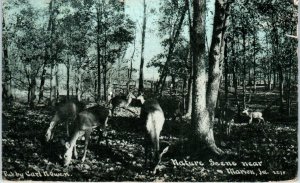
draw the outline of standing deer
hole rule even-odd
[[[53,131],[54,127],[56,126],[58,122],[60,122],[64,121],[66,126],[66,132],[68,137],[69,135],[69,121],[74,121],[76,117],[77,114],[85,108],[85,106],[83,103],[79,102],[67,101],[69,102],[66,102],[59,104],[56,110],[55,116],[52,119],[45,135],[45,138],[46,142],[47,142],[52,139],[54,134]]]
[[[98,127],[99,128],[105,129],[107,125],[108,118],[109,114],[109,110],[107,108],[99,106],[94,106],[83,111],[78,114],[74,122],[73,132],[71,137],[69,141],[65,143],[66,151],[64,155],[64,166],[68,166],[71,161],[72,157],[72,150],[74,150],[74,155],[76,159],[77,157],[76,144],[77,139],[83,135],[85,136],[85,139],[84,154],[82,158],[82,162],[84,162],[85,161],[87,148],[90,136],[94,128]],[[107,145],[107,140],[106,143]]]
[[[109,103],[113,104],[112,105],[112,107],[111,112],[112,116],[114,116],[114,111],[116,107],[118,107],[127,108],[131,102],[133,98],[136,98],[130,91],[126,97],[124,96],[117,96],[111,99]]]
[[[159,154],[159,137],[165,121],[164,113],[158,102],[155,100],[149,100],[145,101],[144,97],[141,95],[136,99],[140,100],[142,104],[140,118],[145,131],[144,130],[145,136],[144,142],[145,154],[145,168],[147,165],[147,160],[150,152],[150,157],[152,153],[152,148],[154,148],[154,158],[152,159],[155,166],[154,173],[155,171],[157,166],[161,160],[161,156],[163,156]]]
[[[262,120],[264,124],[265,122],[265,121],[263,117],[262,118],[262,113],[260,112],[248,112],[249,109],[244,109],[244,112],[243,110],[242,114],[246,114],[245,115],[250,117],[249,122],[249,124],[251,124],[253,119],[258,119],[259,123],[260,123]]]

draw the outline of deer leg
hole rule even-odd
[[[86,157],[87,148],[90,136],[92,131],[91,130],[87,130],[85,133],[85,141],[84,154],[82,158],[82,162],[84,162]]]
[[[113,118],[114,115],[114,112],[115,108],[114,105],[111,110],[111,114]]]
[[[76,147],[76,143],[74,146],[73,152],[75,160],[76,159],[78,158],[78,153]]]
[[[261,117],[262,120],[265,125],[265,121],[263,117]]]
[[[149,153],[149,137],[147,133],[149,132],[146,132],[144,143],[145,154],[144,158],[145,164],[144,165],[146,169],[147,167]]]
[[[69,130],[69,120],[66,120],[66,125],[67,137],[71,136],[70,135]]]
[[[45,135],[46,139],[47,142],[52,139],[53,139],[53,132],[52,134],[53,129],[59,120],[59,118],[57,114],[56,114],[51,121],[50,124],[49,129],[48,127],[47,131]]]
[[[249,124],[253,123],[252,122],[252,116],[249,121]]]
[[[106,146],[108,147],[109,144],[108,143],[107,133],[106,126],[107,128],[108,117],[107,117],[104,123],[103,130],[103,137],[105,138]]]
[[[161,160],[159,154],[159,137],[157,134],[154,140],[154,162],[155,166],[159,164]]]

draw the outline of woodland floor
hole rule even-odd
[[[44,143],[44,136],[54,112],[46,107],[37,107],[32,110],[22,104],[6,107],[3,112],[2,155],[3,168],[2,173],[4,179],[13,180],[83,181],[231,181],[270,181],[295,179],[297,171],[297,154],[298,150],[297,143],[297,114],[293,117],[277,117],[275,112],[269,118],[265,117],[266,125],[239,123],[234,125],[231,133],[228,137],[219,126],[215,124],[215,137],[217,145],[227,153],[222,156],[217,156],[207,153],[199,153],[192,149],[187,147],[187,141],[186,137],[189,132],[189,122],[172,121],[167,120],[161,136],[161,150],[169,144],[169,150],[163,157],[156,175],[143,169],[144,158],[144,151],[142,146],[143,138],[137,116],[123,109],[117,111],[117,117],[110,119],[108,130],[109,146],[105,146],[105,141],[101,139],[100,144],[96,143],[98,137],[94,131],[88,149],[87,158],[83,164],[80,159],[83,153],[83,147],[84,141],[80,140],[78,144],[79,159],[74,161],[67,167],[63,167],[59,158],[63,151],[63,147],[59,141],[66,131],[63,125],[55,128],[55,137],[52,143]],[[189,162],[202,161],[205,165],[189,166],[177,166],[173,164],[171,159],[179,161],[185,160]],[[255,174],[240,174],[233,175],[227,171],[230,167],[235,170],[253,170]],[[218,162],[236,162],[236,166],[221,166],[212,165],[211,161]],[[241,162],[253,162],[252,166],[243,166]],[[138,108],[131,107],[131,111],[138,112]],[[260,171],[264,171],[265,175],[260,175]]]

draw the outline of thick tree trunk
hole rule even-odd
[[[205,15],[206,4],[204,0],[193,0],[194,15],[193,22],[193,29],[192,33],[193,39],[193,67],[194,71],[193,86],[193,103],[191,124],[193,129],[193,136],[191,142],[202,146],[203,145],[207,147],[219,155],[222,151],[216,146],[213,133],[213,122],[209,118],[209,113],[207,109],[206,102],[206,77],[205,50]]]
[[[212,121],[214,121],[215,110],[218,97],[219,88],[221,76],[222,74],[223,58],[225,43],[226,45],[224,38],[226,29],[227,17],[227,11],[229,7],[229,4],[224,1],[216,0],[215,3],[215,9],[214,24],[213,31],[212,40],[209,53],[209,65],[208,74],[207,97],[207,108],[209,112],[211,122]]]
[[[144,88],[143,81],[144,74],[143,76],[144,64],[144,51],[145,41],[146,25],[146,8],[147,8],[146,4],[146,0],[143,0],[144,14],[143,20],[142,33],[142,37],[141,54],[140,70],[139,79],[139,85],[138,89],[139,93],[143,92]]]
[[[5,105],[11,102],[12,102],[13,97],[12,95],[11,80],[11,73],[9,65],[8,54],[8,48],[7,41],[7,37],[3,37],[3,66],[2,79],[3,77],[2,83],[3,81],[2,86],[3,87],[2,90],[3,104]],[[5,24],[4,19],[3,17],[3,29],[5,28]]]
[[[188,16],[189,28],[190,48],[189,50],[190,54],[190,65],[188,67],[189,73],[190,73],[188,81],[188,85],[187,102],[187,107],[186,105],[187,110],[185,115],[184,116],[184,117],[189,118],[191,118],[192,108],[192,95],[193,77],[193,53],[192,30],[193,29],[192,24],[191,14],[189,2],[190,1],[186,0],[188,9]]]

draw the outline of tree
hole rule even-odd
[[[174,50],[179,41],[179,38],[182,31],[182,27],[184,22],[185,17],[188,7],[188,2],[189,1],[186,0],[182,1],[177,1],[179,2],[173,1],[171,2],[167,1],[163,2],[166,4],[162,7],[163,15],[162,20],[159,22],[160,26],[161,36],[165,38],[165,34],[169,35],[169,37],[165,39],[162,43],[163,47],[167,47],[166,60],[165,62],[160,69],[160,75],[159,80],[157,83],[156,89],[156,93],[158,93],[162,94],[164,87],[165,82],[168,75],[168,68],[170,67],[170,63],[173,58],[172,58]]]
[[[143,77],[144,61],[144,51],[145,41],[146,25],[146,9],[147,5],[146,4],[146,0],[143,0],[143,4],[144,10],[143,8],[144,13],[142,29],[142,37],[141,54],[140,70],[139,79],[139,85],[138,89],[139,93],[143,92],[144,87],[143,84]]]
[[[207,107],[209,112],[210,120],[213,121],[214,119],[214,113],[216,106],[217,99],[219,90],[219,86],[223,68],[223,64],[225,43],[225,32],[228,24],[227,19],[229,12],[230,3],[226,0],[215,0],[215,8],[214,25],[213,29],[212,40],[209,53],[209,67],[208,72],[207,95]]]

